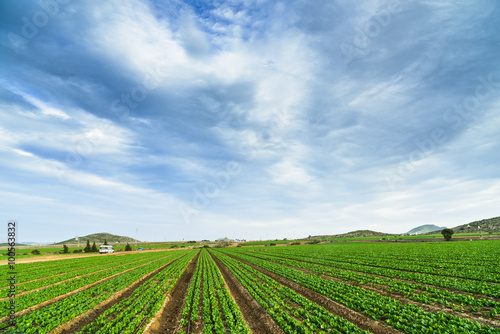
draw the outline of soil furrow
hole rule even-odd
[[[184,302],[187,296],[188,289],[196,267],[200,253],[198,253],[178,280],[171,292],[171,296],[165,306],[160,312],[157,319],[158,325],[151,326],[149,333],[173,334],[176,333],[180,326],[180,322],[184,305]]]

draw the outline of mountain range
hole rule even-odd
[[[448,227],[440,227],[436,225],[430,224],[426,224],[414,228],[407,232],[406,234],[424,234],[432,232],[440,231]]]

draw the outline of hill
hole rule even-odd
[[[111,233],[96,233],[85,236],[79,237],[79,242],[74,238],[55,243],[55,245],[64,244],[77,244],[78,242],[81,244],[85,243],[88,239],[90,243],[96,242],[96,244],[103,244],[106,239],[109,244],[117,243],[127,243],[140,242],[137,240],[129,237],[110,234]]]
[[[430,224],[425,224],[427,225],[422,225],[414,228],[407,232],[406,234],[427,234],[425,233],[440,231],[446,228],[447,227],[440,227],[436,225]]]
[[[342,234],[332,235],[328,235],[314,236],[313,238],[327,239],[334,238],[349,238],[370,237],[389,237],[398,236],[398,234],[391,234],[379,232],[368,230],[357,230],[355,231],[354,231]]]
[[[480,232],[484,233],[495,232],[500,232],[500,217],[493,217],[495,218],[483,219],[485,220],[475,221],[470,223],[457,226],[452,228],[455,233],[475,233]],[[480,226],[480,229],[477,227]]]

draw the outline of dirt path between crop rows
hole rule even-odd
[[[281,284],[293,290],[308,299],[325,308],[329,312],[345,319],[362,329],[367,330],[375,334],[400,334],[401,332],[391,327],[380,321],[376,321],[371,318],[353,310],[341,304],[334,301],[327,297],[301,285],[258,266],[250,263],[232,255],[226,254],[241,262],[246,264],[277,281]]]
[[[210,252],[211,257],[215,262],[221,273],[231,295],[237,304],[244,318],[251,330],[253,334],[284,333],[282,329],[276,324],[272,318],[252,296],[222,262]]]
[[[479,316],[480,314],[475,315],[475,314],[459,312],[453,310],[445,307],[444,305],[439,306],[429,305],[412,300],[399,293],[389,293],[381,289],[374,286],[369,286],[366,284],[359,284],[358,282],[348,281],[322,274],[319,274],[309,270],[302,268],[295,267],[291,265],[282,264],[274,261],[266,260],[267,261],[305,272],[306,273],[316,275],[324,279],[333,280],[337,282],[347,284],[365,289],[379,294],[388,297],[398,300],[403,304],[407,304],[411,303],[420,307],[427,312],[441,312],[453,315],[462,318],[467,318],[473,321],[477,321],[480,325],[487,325],[496,328],[500,327],[499,321],[495,320],[486,319]]]
[[[337,267],[303,260],[291,259],[291,260],[308,263],[320,266],[324,266],[330,268],[343,271],[351,272],[379,278],[382,279],[386,279],[424,286],[433,288],[445,291],[450,291],[452,292],[471,296],[477,299],[481,298],[494,301],[500,303],[500,298],[479,294],[472,293],[464,291],[447,288],[442,287],[430,284],[422,283],[414,281],[402,279],[401,278],[384,276],[375,274]],[[288,258],[274,254],[264,254],[269,255],[285,260],[289,259]],[[493,284],[499,284],[492,282],[486,282]],[[253,256],[251,253],[247,255]],[[462,278],[456,278],[460,280]],[[465,278],[461,280],[466,280]],[[268,261],[275,262],[270,260]]]
[[[79,332],[82,328],[91,323],[103,314],[107,310],[123,300],[129,298],[139,286],[166,268],[186,255],[183,255],[174,259],[152,272],[145,275],[137,280],[127,287],[117,292],[93,308],[68,322],[60,326],[56,329],[48,333],[50,334],[69,334]]]
[[[200,252],[198,252],[182,275],[181,276],[172,290],[167,303],[157,316],[157,325],[152,325],[149,333],[160,334],[175,334],[180,327],[180,322],[184,305],[184,302],[187,296],[188,289],[196,267],[199,258]]]

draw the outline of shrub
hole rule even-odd
[[[33,250],[31,253],[34,255],[40,255],[41,254],[39,250],[37,249]]]
[[[224,238],[223,238],[216,240],[217,243],[215,247],[221,248],[222,247],[227,247],[231,244],[231,240],[230,240],[226,237]]]
[[[441,232],[441,233],[445,239],[446,241],[450,241],[452,237],[452,236],[454,233],[453,229],[450,229],[446,228],[448,229],[443,229]]]
[[[69,253],[69,250],[68,245],[67,247],[64,243],[63,246],[63,253]]]
[[[125,248],[125,251],[132,251],[132,248],[129,244],[128,242]]]

